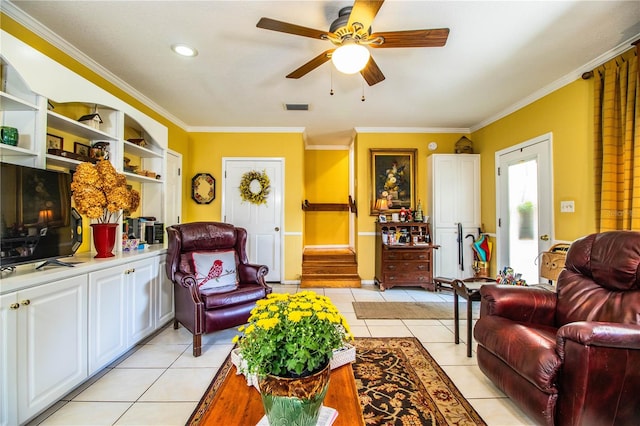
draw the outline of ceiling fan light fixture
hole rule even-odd
[[[337,70],[345,74],[353,74],[362,70],[368,63],[370,56],[369,50],[364,46],[354,42],[346,43],[337,48],[332,54],[332,61]]]
[[[198,53],[197,49],[191,47],[183,44],[175,44],[171,46],[171,50],[177,54],[182,56],[189,57],[194,57],[198,55]]]

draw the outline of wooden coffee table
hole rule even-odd
[[[254,386],[248,386],[244,375],[236,375],[236,368],[232,366],[200,424],[212,426],[216,425],[255,426],[265,414],[259,392]],[[364,426],[364,421],[351,364],[346,364],[331,371],[329,388],[323,404],[338,411],[338,416],[332,425],[339,426],[348,426],[359,425]]]

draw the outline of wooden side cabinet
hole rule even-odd
[[[428,223],[409,222],[376,223],[376,236],[375,283],[379,285],[381,291],[397,286],[418,286],[434,292],[435,286],[433,280],[433,250],[439,248],[431,243],[430,227]]]

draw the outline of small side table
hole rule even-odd
[[[467,300],[467,356],[472,357],[472,323],[473,319],[472,308],[472,302],[481,300],[480,289],[481,286],[491,284],[495,284],[495,280],[488,278],[470,278],[465,280],[454,280],[452,284],[454,295],[454,323],[455,343],[459,345],[459,310],[458,301],[459,296]]]

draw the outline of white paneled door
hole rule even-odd
[[[267,265],[270,269],[266,279],[270,282],[280,282],[282,277],[283,217],[283,181],[284,159],[278,158],[224,158],[223,163],[224,179],[222,201],[223,221],[246,229],[248,234],[247,253],[250,263]],[[264,204],[256,204],[242,199],[239,188],[241,181],[246,172],[265,172],[271,184]],[[252,191],[260,191],[259,185],[251,185]]]

